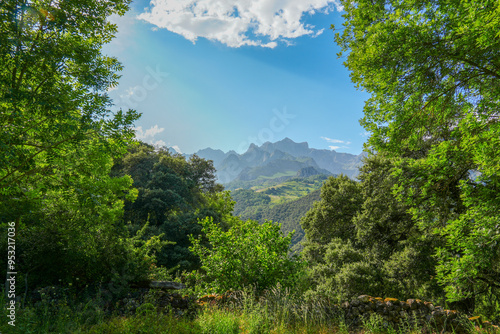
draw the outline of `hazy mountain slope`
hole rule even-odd
[[[238,154],[233,151],[226,153],[219,150],[205,149],[195,153],[199,156],[213,161],[216,168],[219,182],[227,185],[232,181],[236,181],[240,187],[250,188],[242,183],[258,180],[260,178],[269,178],[290,177],[299,170],[306,167],[313,167],[319,170],[325,170],[333,174],[345,174],[353,179],[358,173],[357,168],[361,165],[363,154],[355,155],[344,153],[338,153],[332,150],[322,150],[310,148],[307,142],[297,143],[288,138],[274,143],[267,142],[259,147],[252,143],[244,154]],[[228,188],[236,188],[232,186]]]

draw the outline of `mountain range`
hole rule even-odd
[[[294,177],[305,177],[317,174],[324,174],[329,175],[342,173],[353,179],[358,175],[358,167],[361,166],[364,153],[357,155],[346,153],[339,153],[333,150],[319,149],[310,148],[307,142],[297,143],[288,138],[274,143],[267,142],[259,146],[251,144],[245,153],[239,154],[234,151],[224,152],[217,149],[208,148],[195,152],[198,156],[208,160],[212,160],[217,171],[218,181],[225,185],[227,189],[240,187],[247,188],[254,184],[272,179],[283,180]]]

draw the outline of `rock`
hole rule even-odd
[[[457,334],[466,334],[466,324],[464,324],[459,312],[454,310],[445,310],[440,306],[435,306],[429,302],[424,302],[418,299],[409,299],[405,302],[394,298],[376,298],[365,295],[361,295],[349,302],[342,303],[342,307],[351,326],[355,327],[363,324],[363,318],[366,319],[374,312],[385,321],[384,322],[397,328],[401,325],[401,321],[408,323],[412,326],[416,325],[425,327],[429,324],[436,326],[440,333],[450,333],[451,330]],[[482,322],[480,317],[473,317],[468,319],[477,326],[487,328],[491,331],[498,330],[496,326],[487,322]]]
[[[371,297],[367,295],[360,295],[359,297],[358,295],[358,300],[364,303],[366,303],[370,302]]]
[[[427,308],[429,311],[434,311],[435,308],[433,304],[429,302],[425,302],[424,304]]]
[[[399,300],[395,298],[386,298],[385,297],[384,302],[396,302]]]
[[[418,304],[416,300],[414,299],[408,299],[407,302],[410,307],[411,310],[416,310],[418,308]]]
[[[175,282],[163,281],[152,281],[149,283],[149,287],[155,289],[171,289],[176,290],[185,289],[186,287],[184,284]]]

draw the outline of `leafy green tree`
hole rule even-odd
[[[497,1],[372,1],[342,1],[345,11],[344,30],[336,35],[336,39],[347,59],[345,65],[350,69],[352,81],[372,95],[365,105],[362,125],[372,133],[368,143],[376,152],[382,152],[401,160],[395,174],[400,175],[396,189],[423,231],[434,231],[445,239],[437,254],[439,259],[438,279],[444,285],[450,301],[470,301],[464,307],[471,311],[474,307],[474,299],[484,292],[498,299],[500,291],[499,276],[500,249],[498,227],[500,204],[498,199],[500,158],[499,150],[500,126],[498,108],[500,101],[500,41],[498,34],[500,23],[500,8]]]
[[[76,280],[87,283],[110,279],[110,273],[124,267],[128,256],[121,243],[126,236],[117,222],[123,212],[123,201],[136,197],[135,192],[130,190],[132,181],[129,177],[113,178],[109,174],[114,158],[124,153],[133,136],[133,121],[139,117],[135,110],[110,112],[112,102],[106,93],[108,89],[115,86],[119,77],[116,72],[122,68],[117,60],[101,54],[101,47],[112,39],[117,27],[106,20],[108,16],[114,14],[122,15],[128,8],[128,0],[51,1],[39,0],[7,0],[0,3],[0,137],[0,220],[4,229],[7,222],[16,221],[17,268],[21,273],[20,282],[27,282],[30,288],[40,284],[54,284]]]
[[[109,108],[111,102],[106,93],[107,89],[116,85],[118,77],[116,73],[122,67],[116,59],[102,55],[100,51],[103,44],[109,42],[116,30],[116,26],[106,21],[107,16],[115,13],[122,15],[128,7],[128,0],[108,1],[71,1],[55,2],[39,0],[31,1],[5,0],[0,7],[0,64],[0,124],[2,128],[0,135],[0,190],[2,195],[25,193],[25,187],[20,185],[25,179],[33,187],[53,175],[55,164],[63,161],[88,138],[94,138],[102,144],[101,149],[110,153],[120,149],[120,142],[133,136],[132,123],[138,116],[134,111],[110,113]]]
[[[233,208],[227,193],[221,193],[222,187],[215,182],[215,170],[211,162],[200,158],[195,155],[188,160],[181,155],[172,153],[163,149],[156,149],[152,146],[144,143],[137,143],[129,147],[129,152],[121,159],[117,160],[113,169],[113,175],[118,176],[130,175],[134,181],[133,185],[138,191],[138,198],[134,201],[126,201],[124,219],[126,223],[130,223],[129,230],[133,234],[148,222],[149,227],[143,237],[163,235],[162,240],[173,242],[165,247],[157,254],[158,264],[170,268],[178,267],[179,270],[191,270],[199,267],[199,259],[189,251],[190,242],[188,235],[201,235],[201,226],[196,222],[209,216],[224,226]]]
[[[23,278],[22,283],[27,282],[30,288],[46,285],[73,282],[77,279],[79,284],[92,284],[101,281],[109,281],[113,273],[120,274],[124,272],[129,256],[133,255],[123,242],[128,236],[124,226],[119,223],[124,211],[124,201],[134,199],[137,195],[136,191],[131,190],[132,181],[130,177],[114,178],[109,175],[113,161],[112,157],[102,153],[100,142],[93,140],[85,140],[77,151],[66,152],[68,169],[63,166],[54,171],[51,178],[46,178],[42,189],[37,193],[30,191],[30,210],[23,213],[18,221],[16,241],[17,249],[16,260],[17,267]],[[1,213],[6,221],[13,221],[16,217],[17,212],[5,211]],[[138,276],[138,272],[129,276],[131,279]],[[2,249],[7,248],[2,240]]]
[[[392,190],[398,179],[392,174],[395,168],[393,161],[379,154],[367,156],[359,175],[360,183],[342,177],[333,178],[326,182],[321,190],[321,199],[306,215],[301,222],[306,234],[303,255],[309,264],[309,277],[313,285],[313,290],[317,293],[341,300],[348,299],[361,294],[392,296],[400,298],[421,298],[435,300],[443,297],[443,292],[432,277],[436,276],[436,261],[432,256],[439,242],[439,238],[432,234],[422,234],[409,212],[406,205],[398,201]]]
[[[356,233],[355,226],[352,222],[353,217],[356,215],[362,204],[362,195],[360,189],[359,183],[350,179],[346,175],[342,175],[335,177],[331,177],[326,181],[321,189],[321,200],[315,203],[313,209],[311,209],[301,221],[302,228],[304,229],[307,240],[304,247],[304,254],[309,262],[317,260],[313,252],[309,252],[308,244],[316,244],[321,247],[325,246],[334,238],[339,238],[343,240],[354,240]]]
[[[321,189],[321,200],[315,203],[312,209],[307,212],[300,222],[305,232],[304,248],[302,252],[303,258],[307,261],[309,268],[309,276],[314,290],[321,294],[331,296],[335,294],[338,299],[344,299],[361,290],[365,293],[370,293],[365,287],[360,289],[360,285],[363,286],[363,280],[361,272],[373,272],[373,263],[363,262],[365,255],[362,249],[356,246],[356,227],[353,221],[361,207],[363,199],[359,183],[350,179],[346,176],[342,175],[335,177],[330,177],[323,185]],[[353,271],[346,270],[348,266],[357,266]],[[347,276],[350,285],[343,285]],[[371,281],[377,281],[366,276]]]
[[[366,249],[376,260],[381,270],[380,275],[385,284],[382,290],[385,294],[405,298],[420,298],[430,300],[442,299],[442,289],[439,288],[435,279],[436,273],[436,261],[433,255],[436,249],[442,242],[441,238],[431,233],[422,233],[412,216],[408,213],[409,207],[397,199],[393,192],[394,187],[398,182],[398,178],[392,174],[396,168],[393,160],[381,154],[368,156],[364,161],[364,165],[360,170],[359,178],[363,197],[363,203],[353,222],[356,226],[356,238],[357,244]]]
[[[293,232],[284,237],[278,224],[268,222],[261,224],[252,220],[245,221],[235,218],[233,223],[229,230],[225,231],[209,217],[200,221],[203,230],[210,245],[203,245],[201,238],[190,237],[192,244],[191,251],[201,258],[201,273],[197,274],[201,288],[207,292],[223,293],[232,289],[242,289],[247,286],[254,285],[258,292],[272,287],[279,283],[284,287],[293,287],[300,281],[303,264],[295,256],[289,257],[288,252]]]

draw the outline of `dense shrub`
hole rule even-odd
[[[292,234],[283,237],[279,224],[267,222],[262,225],[255,221],[246,221],[236,220],[228,231],[223,231],[219,225],[213,222],[210,217],[200,221],[210,245],[205,247],[199,238],[190,237],[193,244],[190,250],[201,258],[201,272],[193,274],[197,277],[201,286],[209,292],[225,292],[231,289],[240,289],[249,285],[255,285],[257,290],[261,291],[279,283],[285,287],[291,287],[298,283],[301,277],[304,264],[294,256],[289,256],[288,252]]]

